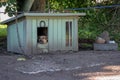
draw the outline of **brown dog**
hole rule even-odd
[[[46,44],[48,41],[47,36],[39,36],[39,40],[38,38],[39,43],[44,44]]]

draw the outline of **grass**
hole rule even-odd
[[[7,35],[7,25],[0,25],[0,37],[6,37]]]

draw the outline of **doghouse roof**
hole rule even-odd
[[[85,16],[87,14],[83,13],[24,13],[19,15],[18,14],[17,19],[24,17],[27,17],[25,16],[30,17],[74,17]],[[14,18],[11,18],[2,22],[4,24],[6,24],[12,21],[15,21],[16,17],[12,17]]]

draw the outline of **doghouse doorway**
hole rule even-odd
[[[46,25],[45,21],[40,21],[40,26],[37,27],[37,43],[38,53],[44,52],[48,52],[48,27]],[[42,26],[42,24],[43,24],[43,25]]]

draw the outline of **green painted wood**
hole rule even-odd
[[[24,45],[23,43],[24,49],[25,52],[26,42],[26,22],[27,24],[26,19],[24,19],[23,22],[23,39]]]
[[[53,26],[53,37],[54,35],[53,39],[54,43],[53,42],[54,48],[55,52],[58,48],[58,29],[57,31],[58,24],[57,26],[58,22],[57,24],[57,19],[52,20],[54,21]]]
[[[54,35],[53,37],[54,33],[53,30],[54,26],[53,23],[53,19],[49,19],[49,23],[48,32],[48,41],[49,51],[53,51],[54,47]]]
[[[61,29],[62,25],[61,26],[62,22],[61,18],[59,19],[58,20],[58,25],[57,23],[58,27],[57,25],[58,29],[57,32],[58,30],[58,50],[62,50],[62,27]]]
[[[33,47],[32,40],[32,32],[31,34],[32,30],[32,20],[28,18],[27,18],[26,22],[27,20],[26,24],[25,28],[26,26],[26,34],[25,32],[26,38],[26,45],[25,43],[26,47],[25,46],[26,50],[25,48],[25,54],[32,54],[33,50],[32,52],[32,45]]]
[[[9,29],[8,27],[9,31],[9,35],[8,33],[9,37],[8,39],[9,45],[9,50],[10,48],[9,52],[10,51],[16,52],[16,50],[18,47],[17,48],[16,37],[16,31],[15,24],[12,25],[11,24]]]
[[[17,52],[22,53],[21,49],[23,49],[24,48],[23,45],[24,44],[23,39],[23,22],[21,21],[16,24],[13,25],[15,25],[14,28],[14,33],[15,31],[14,38],[15,38],[14,41],[14,46],[15,52]],[[17,25],[18,27],[18,34],[17,32]],[[18,41],[18,36],[19,34],[19,39]],[[20,39],[20,44],[19,46],[19,41]],[[21,44],[21,48],[20,47]]]
[[[7,26],[7,51],[11,51],[11,33],[10,35],[11,31],[10,25],[11,26],[10,24],[8,28]]]
[[[19,47],[17,33],[16,24],[11,24],[13,25],[9,25],[8,30],[8,38],[7,36],[8,40],[7,38],[8,42],[8,51],[17,52],[17,53],[21,53],[20,47]],[[23,21],[22,21],[17,23],[18,25],[18,31],[19,29],[18,33],[19,31],[20,41],[21,45],[24,50],[24,42],[23,35],[24,37],[23,28]]]
[[[62,45],[61,43],[62,47],[62,48],[60,49],[65,50],[66,46],[65,48],[66,43],[66,39],[65,28],[65,23],[66,19],[62,18],[61,30],[63,31],[61,32],[62,38]]]
[[[24,37],[23,25],[23,21],[19,22],[18,23],[18,30],[20,38],[20,43],[23,49],[24,49],[24,45],[25,43],[24,39],[23,35]]]
[[[74,32],[73,30],[74,34],[74,41],[76,41],[72,43],[74,43],[73,46],[74,44],[73,49],[73,50],[78,51],[78,19],[76,18],[74,18]]]
[[[37,52],[37,23],[36,19],[32,19],[32,33],[31,31],[32,35],[32,41],[33,47],[32,45],[33,53],[34,54],[38,53]]]
[[[18,50],[17,47],[18,49],[17,45],[18,45],[16,41],[17,40],[16,37],[16,30],[15,26],[17,25],[13,24],[11,27],[10,35],[11,37],[11,41],[10,39],[11,43],[11,50],[15,52]]]
[[[72,19],[72,50],[74,50],[74,43],[77,41],[74,41],[74,36],[77,36],[75,35],[74,35],[74,31],[75,27],[74,29],[75,25],[74,19]],[[75,31],[76,31],[76,30],[75,29]]]

